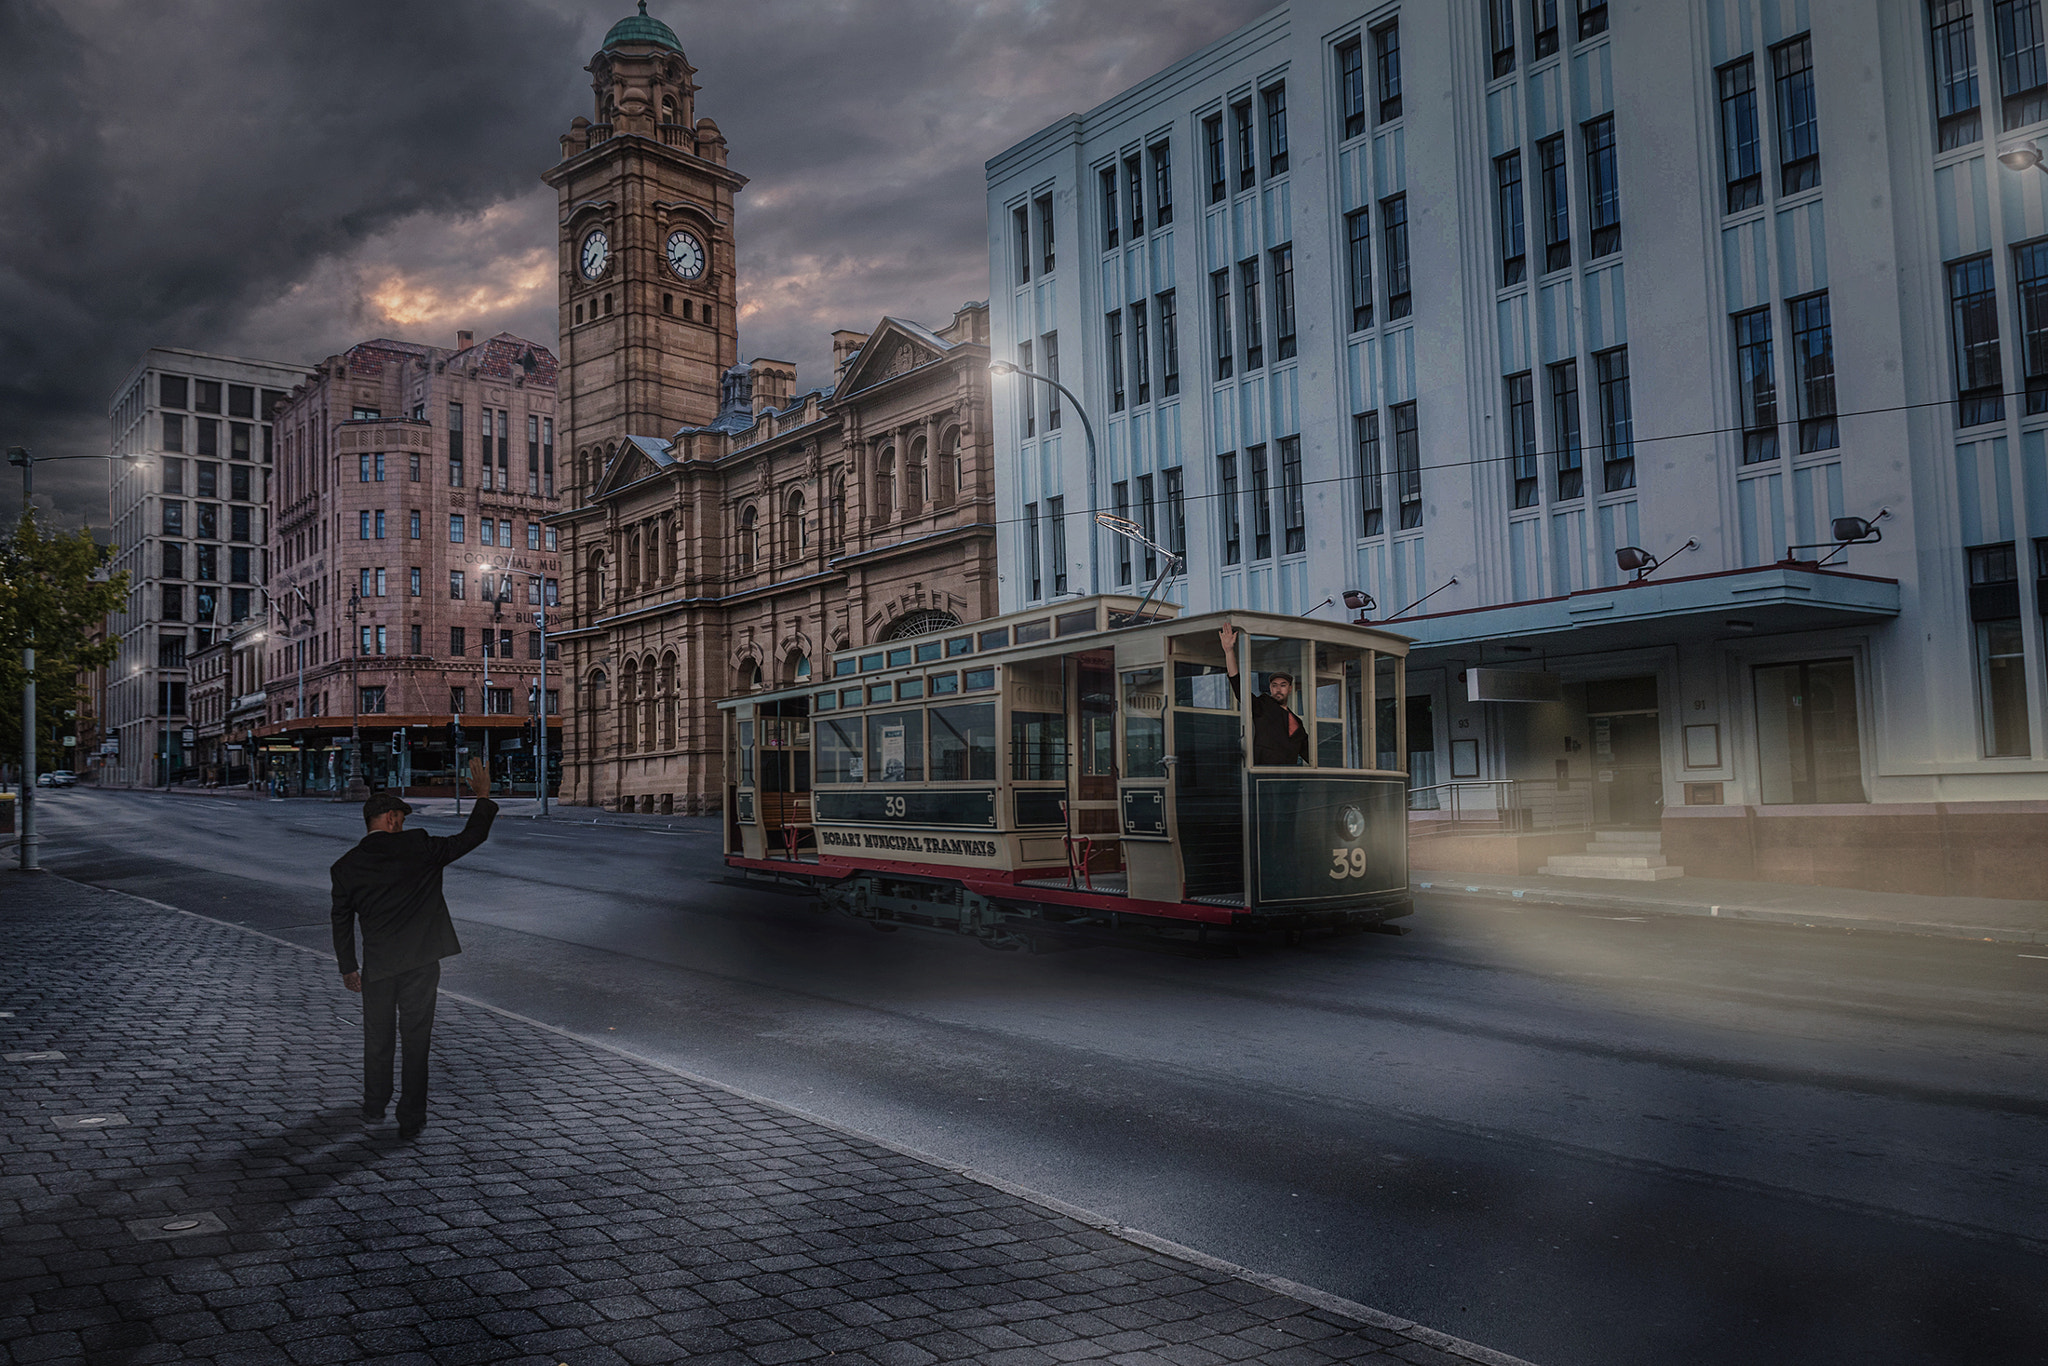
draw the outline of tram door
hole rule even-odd
[[[1221,648],[1213,631],[1171,638],[1173,749],[1172,788],[1186,894],[1190,899],[1244,897],[1244,790],[1242,717],[1224,666]]]
[[[811,806],[812,781],[809,721],[804,717],[763,716],[757,723],[757,798],[767,857],[773,857],[812,847],[814,839]]]
[[[1122,866],[1117,844],[1121,825],[1118,811],[1116,733],[1117,705],[1113,649],[1099,649],[1068,657],[1067,666],[1071,671],[1076,743],[1069,796],[1073,833],[1091,840],[1090,870],[1097,872],[1115,872]]]

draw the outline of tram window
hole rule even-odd
[[[996,774],[996,723],[994,702],[984,702],[937,707],[931,709],[931,777],[933,781],[995,780]]]
[[[1066,716],[1060,712],[1013,711],[1011,715],[1012,781],[1060,780],[1066,778]]]
[[[938,641],[919,642],[915,647],[915,657],[917,662],[922,663],[935,662],[941,658],[942,644]]]
[[[923,679],[904,679],[897,684],[897,693],[899,700],[913,700],[924,696],[925,686]]]
[[[956,694],[959,690],[959,677],[958,673],[947,673],[931,675],[929,679],[930,692],[934,696]]]
[[[1376,654],[1374,661],[1375,733],[1376,767],[1382,770],[1394,771],[1404,768],[1399,746],[1399,681],[1394,657]]]
[[[858,687],[842,689],[839,695],[840,707],[845,708],[854,708],[863,705],[864,697],[863,690]]]
[[[833,674],[834,678],[849,676],[856,672],[856,661],[851,658],[835,658],[833,662]]]
[[[945,642],[945,656],[950,659],[973,652],[973,640],[971,636],[962,636],[949,639]]]
[[[979,632],[979,649],[986,650],[1006,647],[1009,643],[1009,628],[998,628]]]
[[[912,650],[908,647],[902,647],[888,650],[887,661],[888,667],[893,668],[908,666],[912,661]]]
[[[877,683],[869,686],[867,690],[867,701],[871,704],[892,701],[892,685],[888,683]]]
[[[871,761],[871,782],[918,782],[923,780],[923,710],[908,710],[876,714],[868,716],[868,756]]]
[[[1164,777],[1164,672],[1159,667],[1125,672],[1123,676],[1125,747],[1124,776],[1131,778]]]
[[[971,692],[989,690],[995,686],[995,670],[991,668],[965,670],[962,674],[964,691]]]
[[[754,722],[740,722],[738,726],[739,770],[739,785],[743,787],[754,786]]]
[[[1063,614],[1056,618],[1057,632],[1060,636],[1094,632],[1097,628],[1097,615],[1093,607],[1085,610]]]
[[[1316,684],[1314,703],[1316,723],[1316,765],[1327,768],[1365,768],[1365,741],[1362,733],[1364,653],[1355,649],[1324,643],[1315,646]]]
[[[862,778],[862,743],[863,723],[859,716],[841,719],[821,719],[816,722],[814,733],[817,779],[821,783],[859,782]]]
[[[859,662],[859,668],[861,672],[872,671],[883,667],[883,655],[878,653],[860,655]]]
[[[1174,703],[1177,707],[1232,711],[1236,708],[1226,671],[1222,665],[1176,661],[1174,667],[1175,688]]]
[[[1019,623],[1015,629],[1016,643],[1021,645],[1051,639],[1051,619],[1041,619],[1035,622]]]
[[[814,710],[823,712],[836,709],[837,697],[834,691],[828,690],[816,694],[814,701]]]

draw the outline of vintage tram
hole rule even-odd
[[[806,684],[721,701],[726,743],[725,861],[742,876],[812,886],[830,906],[885,928],[908,925],[967,933],[996,948],[1145,934],[1195,940],[1372,928],[1409,913],[1403,683],[1408,640],[1371,627],[1235,610],[1183,617],[1172,604],[1103,595],[834,655]],[[1254,746],[1262,708],[1264,725],[1307,737],[1282,764]],[[1282,672],[1293,680],[1285,716],[1260,699]]]

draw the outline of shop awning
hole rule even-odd
[[[1583,590],[1565,596],[1404,618],[1386,627],[1412,637],[1417,659],[1443,648],[1514,644],[1567,654],[1814,630],[1887,620],[1900,614],[1899,581],[1782,562],[1760,567]]]

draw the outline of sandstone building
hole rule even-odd
[[[564,674],[575,686],[564,721],[563,800],[617,809],[714,811],[722,779],[716,698],[804,677],[826,651],[955,625],[993,612],[996,600],[986,306],[968,305],[940,330],[886,317],[869,333],[834,333],[834,383],[798,395],[794,367],[771,359],[738,365],[733,199],[746,181],[727,166],[727,143],[711,119],[696,117],[694,74],[673,31],[642,11],[616,24],[591,62],[596,119],[576,118],[546,179],[559,193],[561,389],[567,507],[559,516],[567,626],[561,634]]]

